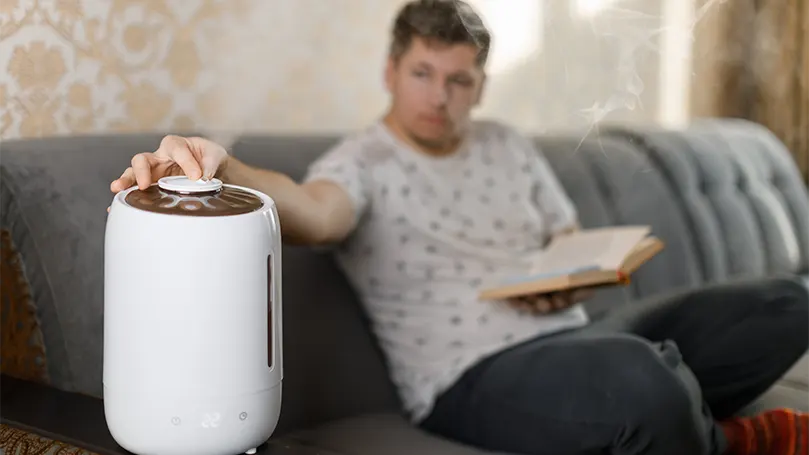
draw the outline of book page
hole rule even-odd
[[[606,270],[618,269],[625,258],[638,244],[642,240],[650,234],[651,228],[647,226],[620,226],[582,230],[556,239],[543,250],[534,254],[529,257],[531,274],[555,274],[559,271],[599,269]]]

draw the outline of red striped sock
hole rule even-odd
[[[729,448],[725,455],[809,455],[809,414],[784,409],[765,412],[757,416],[746,418],[737,418],[722,422],[720,424],[729,442]]]

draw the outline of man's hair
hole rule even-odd
[[[402,56],[409,48],[414,38],[419,37],[431,43],[437,42],[448,45],[463,44],[469,44],[478,48],[477,64],[484,67],[488,56],[491,40],[491,36],[480,17],[466,2],[459,0],[412,0],[403,6],[397,15],[393,24],[390,52],[391,57],[396,60]]]

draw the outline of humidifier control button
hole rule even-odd
[[[243,412],[239,414],[239,419],[243,421],[247,419],[247,413],[245,412]]]
[[[159,187],[165,190],[174,191],[182,193],[198,193],[222,190],[223,184],[220,179],[207,179],[191,180],[184,176],[168,176],[159,179],[158,184]]]
[[[175,416],[171,419],[171,423],[175,426],[176,426],[180,425],[181,421],[180,418]]]

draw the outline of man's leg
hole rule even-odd
[[[734,418],[733,415],[768,389],[792,367],[807,351],[809,344],[809,292],[800,281],[789,279],[766,279],[755,281],[718,285],[657,300],[606,320],[602,326],[613,326],[654,341],[669,340],[677,346],[687,364],[700,383],[705,401],[711,412],[719,421],[730,447],[728,453],[735,455],[806,455],[809,451],[809,415],[788,410],[770,410],[752,418]]]
[[[696,380],[684,364],[672,343],[652,344],[638,336],[585,329],[530,341],[498,354],[478,364],[438,400],[432,413],[422,424],[423,428],[452,439],[492,451],[539,455],[583,455],[609,453],[617,455],[717,455],[723,453],[725,446],[724,435],[707,413]]]
[[[705,399],[715,417],[721,420],[730,417],[762,394],[787,372],[809,349],[809,290],[797,280],[785,278],[755,280],[717,285],[662,298],[629,309],[606,319],[606,324],[653,341],[673,340],[687,364],[699,381]]]

